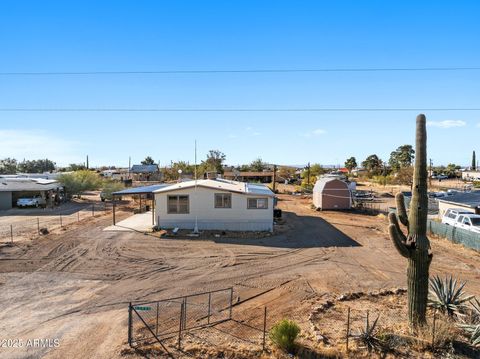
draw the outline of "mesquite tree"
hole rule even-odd
[[[405,207],[404,196],[400,193],[396,195],[397,215],[389,213],[389,230],[390,236],[398,252],[409,261],[407,273],[408,281],[408,303],[409,323],[414,327],[425,324],[429,284],[429,268],[432,258],[429,241],[427,235],[428,198],[427,193],[427,160],[426,145],[427,141],[426,128],[426,117],[421,113],[416,120],[416,156],[414,170],[412,192],[412,198],[408,215]],[[399,221],[409,229],[406,237],[400,228]]]

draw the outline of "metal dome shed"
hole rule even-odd
[[[351,193],[348,184],[345,182],[336,178],[330,178],[326,177],[324,178],[320,178],[316,183],[313,190],[313,203],[316,208],[322,210],[350,209],[352,205]]]

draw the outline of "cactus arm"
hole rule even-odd
[[[391,238],[393,242],[395,247],[399,253],[401,255],[406,258],[410,258],[410,252],[406,245],[405,246],[405,241],[402,239],[405,238],[405,237],[402,232],[398,230],[398,227],[394,224],[390,224],[389,229],[390,238]]]
[[[404,195],[402,193],[398,193],[395,198],[396,198],[396,202],[397,214],[400,221],[403,225],[407,227],[409,226],[409,222],[407,213],[405,205]]]

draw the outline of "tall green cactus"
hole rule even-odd
[[[426,117],[421,113],[416,119],[416,155],[413,180],[412,198],[408,215],[405,207],[404,196],[400,193],[396,195],[397,215],[389,213],[389,230],[390,236],[396,248],[401,255],[409,260],[407,273],[408,283],[408,303],[409,323],[414,327],[425,324],[429,284],[429,268],[432,258],[429,241],[427,235],[428,198],[427,193],[427,160],[426,145],[427,141],[426,126]],[[399,221],[408,228],[408,236],[404,234],[400,228]]]

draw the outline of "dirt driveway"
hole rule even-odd
[[[122,350],[126,348],[127,302],[153,300],[233,286],[235,290],[235,301],[242,303],[234,308],[234,315],[269,306],[269,322],[288,316],[299,321],[305,331],[309,330],[307,319],[313,308],[319,301],[350,291],[372,291],[386,288],[405,287],[405,261],[396,252],[387,236],[385,219],[355,214],[312,211],[307,200],[282,194],[279,203],[285,214],[285,224],[279,225],[275,235],[259,239],[214,238],[208,241],[184,238],[162,239],[133,232],[103,232],[104,228],[110,224],[111,218],[94,218],[89,224],[11,247],[1,247],[0,252],[0,299],[3,309],[0,313],[0,332],[4,339],[23,339],[44,338],[59,339],[59,346],[55,348],[1,348],[0,357],[84,358],[88,357],[107,358],[121,357]],[[480,254],[435,238],[432,243],[435,256],[432,267],[432,273],[453,273],[460,278],[469,280],[468,292],[480,295]]]

